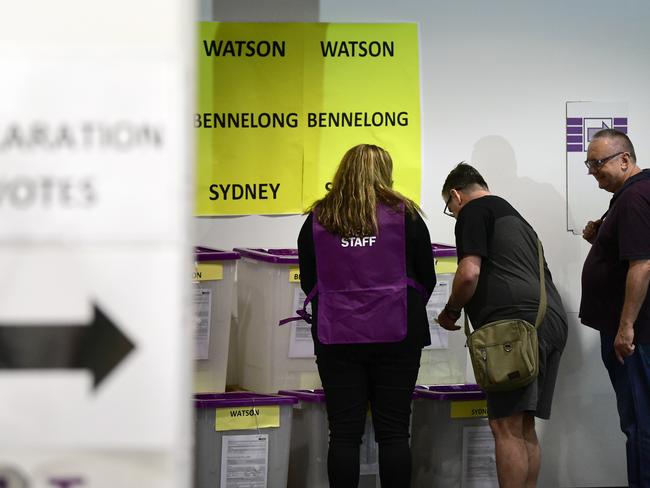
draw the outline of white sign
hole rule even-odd
[[[588,221],[598,220],[607,209],[611,195],[598,187],[597,181],[589,174],[585,164],[588,145],[595,133],[602,129],[614,129],[627,133],[628,129],[628,108],[626,103],[568,102],[566,106],[566,141],[567,181],[567,230],[576,235],[582,235],[582,231]]]
[[[176,447],[179,426],[185,425],[189,398],[188,374],[191,328],[185,331],[180,326],[186,308],[184,300],[188,295],[182,285],[188,273],[186,260],[172,249],[126,248],[108,249],[98,246],[81,246],[44,249],[40,248],[0,246],[0,389],[3,393],[0,403],[0,448],[39,446],[57,448],[156,449]],[[86,352],[85,361],[75,362],[78,355]]]
[[[166,488],[177,488],[184,485],[184,480],[180,477],[172,455],[134,451],[121,453],[70,451],[61,451],[49,452],[30,449],[28,450],[0,450],[0,487],[5,488],[139,488],[145,487]]]
[[[179,165],[188,163],[183,136],[187,133],[180,110],[183,87],[181,72],[171,63],[137,60],[92,59],[73,62],[51,59],[4,63],[0,94],[0,233],[0,241],[80,242],[169,241],[177,240],[184,230],[183,216],[186,185]]]
[[[99,56],[71,60],[52,57],[4,60],[5,75],[0,80],[0,330],[0,488],[187,488],[190,477],[190,368],[191,362],[190,263],[186,232],[190,209],[187,177],[189,130],[184,130],[184,81],[179,62]]]
[[[178,0],[163,0],[153,9],[139,2],[70,2],[56,8],[46,0],[23,0],[19,5],[0,5],[0,61],[4,70],[0,82],[0,451],[0,488],[188,488],[191,483],[191,375],[190,250],[187,225],[191,214],[191,133],[193,24],[190,6]]]

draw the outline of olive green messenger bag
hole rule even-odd
[[[547,299],[545,285],[543,252],[541,243],[538,238],[537,244],[538,248],[540,279],[540,300],[535,325],[521,319],[509,319],[496,321],[485,324],[470,334],[467,316],[465,314],[465,334],[476,381],[484,391],[508,391],[517,389],[532,383],[537,376],[539,370],[537,329],[540,325],[545,315],[547,306]]]

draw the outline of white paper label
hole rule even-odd
[[[496,468],[495,446],[494,439],[489,426],[463,427],[462,471],[462,488],[498,488],[498,482]]]
[[[444,329],[435,322],[439,314],[445,306],[448,300],[450,292],[450,282],[445,279],[441,279],[438,275],[438,281],[426,307],[427,313],[427,317],[430,329],[431,341],[431,345],[424,348],[427,349],[444,349],[448,348],[449,339],[448,338],[448,331]]]
[[[194,288],[194,311],[195,327],[194,331],[195,343],[195,359],[200,360],[205,360],[209,358],[210,333],[212,301],[212,294],[210,289]]]
[[[313,341],[311,333],[311,325],[303,320],[290,323],[291,328],[288,358],[314,358],[314,350]],[[297,310],[302,309],[306,296],[300,286],[296,286],[290,316],[294,316]],[[311,304],[307,304],[307,312],[311,314]]]
[[[268,456],[268,434],[223,436],[222,443],[221,475],[220,488],[267,488]]]

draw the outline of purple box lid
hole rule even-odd
[[[298,264],[298,253],[297,249],[279,249],[257,248],[235,248],[234,251],[238,252],[241,256],[270,263],[279,264]]]
[[[200,246],[196,246],[194,251],[195,261],[198,262],[214,261],[223,260],[237,260],[241,258],[240,253],[232,251],[227,251],[205,247]]]
[[[421,386],[416,389],[417,397],[433,400],[483,400],[487,397],[477,384],[461,384],[459,385],[443,385]]]
[[[306,402],[315,403],[321,403],[325,401],[325,395],[323,389],[318,389],[314,390],[280,390],[277,394],[294,397],[298,400]]]
[[[325,395],[323,389],[317,389],[313,390],[281,390],[277,393],[281,395],[292,396],[301,401],[313,403],[317,402],[321,403],[325,401]],[[413,393],[413,399],[417,399],[416,392]]]
[[[292,405],[298,402],[297,398],[290,396],[286,396],[266,394],[261,394],[250,392],[226,392],[224,393],[203,393],[194,395],[194,402],[195,408],[221,408],[245,406],[246,407],[276,405]]]
[[[457,257],[457,251],[455,246],[445,244],[437,243],[432,243],[432,248],[434,257],[438,258],[447,257]]]

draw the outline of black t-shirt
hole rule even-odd
[[[405,252],[407,276],[415,280],[424,286],[430,294],[433,290],[436,282],[433,256],[430,237],[426,224],[419,215],[415,218],[405,214],[405,241],[406,247]],[[408,286],[407,297],[407,336],[403,341],[386,345],[395,348],[421,348],[431,343],[428,320],[426,313],[426,302],[419,292]],[[299,234],[298,241],[301,287],[307,295],[316,284],[317,272],[312,226],[313,214],[310,214],[305,221]],[[348,348],[349,345],[340,344],[326,345],[318,341],[317,326],[318,295],[312,302],[312,333],[316,355]]]
[[[582,274],[582,296],[580,310],[580,317],[583,324],[609,334],[616,334],[624,302],[626,281],[629,261],[650,259],[650,170],[646,170],[628,179],[625,185],[613,195],[608,212],[598,232],[597,236],[585,261]],[[635,325],[635,343],[650,343],[650,293],[647,293],[638,315]]]
[[[472,323],[476,328],[493,321],[507,319],[523,319],[534,324],[539,304],[540,295],[539,262],[536,232],[506,200],[496,196],[488,195],[471,201],[462,208],[458,216],[455,233],[459,260],[468,255],[476,255],[482,258],[479,279],[475,293],[465,307]],[[566,341],[567,329],[566,315],[559,295],[553,283],[550,271],[544,262],[547,299],[547,311],[537,334],[559,348],[563,348]]]

